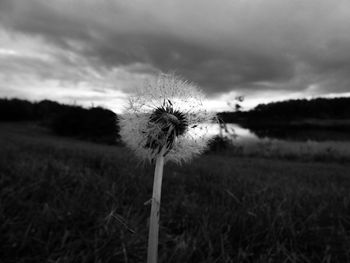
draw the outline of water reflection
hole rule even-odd
[[[240,126],[236,124],[227,124],[223,127],[218,124],[214,124],[210,123],[211,124],[207,124],[199,125],[193,129],[192,130],[191,132],[193,136],[205,136],[212,137],[220,135],[225,137],[234,139],[240,142],[243,141],[258,141],[259,139],[255,134],[248,129],[243,128]]]
[[[240,149],[241,153],[245,155],[251,155],[253,154],[271,156],[286,156],[290,155],[305,156],[322,156],[338,158],[344,157],[349,158],[350,156],[350,141],[346,140],[341,141],[332,139],[320,141],[311,139],[304,141],[300,141],[288,139],[277,139],[266,136],[262,138],[258,137],[255,133],[248,129],[242,127],[236,124],[226,124],[226,127],[222,127],[218,124],[209,124],[204,128],[199,126],[196,129],[197,134],[204,133],[209,137],[220,136],[232,140],[233,144],[236,149]]]

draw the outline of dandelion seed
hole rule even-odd
[[[120,134],[125,143],[134,151],[136,155],[142,159],[147,159],[156,163],[155,169],[150,222],[147,263],[157,263],[157,258],[159,223],[159,215],[163,166],[166,161],[173,161],[179,163],[191,160],[194,156],[203,152],[208,142],[209,138],[203,134],[199,135],[195,134],[195,128],[202,123],[207,123],[211,122],[214,116],[210,113],[206,111],[203,105],[204,95],[192,84],[179,78],[174,75],[162,74],[158,79],[148,83],[143,88],[136,91],[135,95],[130,98],[127,110],[120,122]]]
[[[189,161],[195,156],[203,152],[206,148],[209,137],[205,133],[197,134],[195,128],[204,123],[210,123],[214,116],[204,108],[203,101],[205,98],[203,94],[196,86],[173,75],[165,74],[161,74],[158,79],[148,82],[143,88],[136,90],[136,92],[129,100],[129,105],[123,117],[120,121],[120,125],[121,129],[120,134],[122,139],[135,153],[142,160],[146,159],[153,161],[157,158],[163,146],[166,146],[165,156],[165,162],[170,161],[178,163]]]

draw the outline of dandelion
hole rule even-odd
[[[157,261],[159,218],[159,214],[163,168],[165,162],[170,161],[178,163],[189,161],[195,156],[201,153],[205,150],[209,138],[202,130],[206,128],[202,125],[212,121],[213,115],[204,108],[203,101],[205,97],[201,91],[194,85],[172,74],[161,74],[158,78],[148,82],[142,89],[137,89],[135,93],[129,100],[129,105],[123,117],[120,121],[120,133],[121,137],[128,147],[132,149],[141,160],[148,160],[155,164],[155,169],[150,224],[148,247],[148,254],[147,263],[153,263]]]

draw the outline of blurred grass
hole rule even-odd
[[[166,164],[162,195],[159,262],[350,262],[350,163],[306,162],[229,156],[217,154],[205,154],[190,164],[179,166]],[[143,205],[151,197],[153,170],[151,165],[135,165],[134,156],[126,148],[101,145],[56,137],[32,124],[2,124],[0,126],[0,262],[145,262],[148,228],[149,205]]]

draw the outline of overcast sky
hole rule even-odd
[[[143,85],[145,80],[162,72],[174,72],[195,83],[203,89],[209,98],[208,107],[221,110],[238,95],[244,95],[246,99],[242,106],[251,107],[257,103],[284,99],[323,96],[350,96],[350,0],[344,0],[137,0],[78,0],[0,0],[0,97],[16,97],[34,100],[47,98],[67,103],[75,103],[87,106],[100,105],[119,111],[134,86]]]

